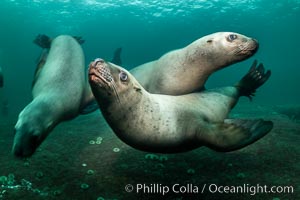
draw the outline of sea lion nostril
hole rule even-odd
[[[100,58],[96,58],[94,61],[94,66],[97,66],[99,64],[97,63],[103,64],[105,61],[104,60]]]
[[[194,41],[188,45],[180,49],[180,51],[170,51],[157,60],[152,61],[141,65],[132,70],[133,76],[137,77],[138,80],[142,80],[142,84],[148,92],[157,94],[176,95],[181,95],[202,90],[207,80],[214,72],[246,59],[253,55],[257,51],[258,45],[257,41],[247,36],[236,33],[230,33],[235,42],[231,43],[227,43],[228,32],[219,32],[207,35]],[[218,56],[218,64],[216,64],[214,57],[217,54],[222,56]],[[144,79],[145,74],[151,78]],[[181,82],[174,82],[175,79]],[[168,72],[170,71],[172,72],[172,76]],[[187,84],[179,84],[183,82]],[[208,62],[201,62],[205,60]],[[206,42],[211,40],[211,42]]]
[[[97,58],[93,61],[96,62],[104,62],[104,60],[100,58]]]
[[[106,88],[101,88],[97,85],[92,88],[95,98],[106,121],[113,131],[122,141],[135,148],[143,151],[147,151],[155,153],[177,153],[192,150],[204,145],[217,151],[231,151],[239,149],[251,144],[265,135],[272,129],[273,125],[271,121],[255,120],[233,119],[226,119],[228,114],[232,107],[238,100],[237,90],[243,90],[253,92],[261,85],[262,81],[253,80],[252,72],[256,70],[256,65],[250,69],[250,74],[245,76],[236,88],[228,89],[228,87],[218,89],[218,91],[213,89],[202,92],[192,93],[179,96],[152,94],[146,91],[132,75],[123,68],[108,64],[111,74],[108,79],[115,78]],[[189,135],[185,133],[187,126],[189,130],[193,130]],[[120,84],[119,79],[124,81],[127,80],[126,84]],[[151,119],[151,123],[145,123],[146,119]],[[216,121],[221,124],[217,126],[214,125]],[[126,112],[126,117],[119,114]],[[257,70],[262,72],[261,66]],[[209,109],[213,107],[214,113]],[[171,110],[172,113],[171,118],[169,113]],[[161,131],[162,134],[156,134]],[[177,127],[174,129],[169,127]]]
[[[252,38],[252,42],[253,41],[258,44],[258,40]]]

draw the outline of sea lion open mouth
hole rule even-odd
[[[110,64],[106,62],[102,59],[101,58],[97,58],[92,62],[90,63],[89,68],[89,79],[90,83],[94,85],[96,87],[104,89],[107,93],[109,93],[113,92],[115,95],[119,103],[120,101],[119,95],[118,93],[116,84],[113,78],[113,76],[109,68]]]
[[[100,85],[100,87],[104,85],[102,84],[109,85],[113,80],[113,79],[110,71],[107,64],[104,60],[100,58],[96,58],[93,62],[90,63],[89,76],[91,81],[96,83]]]
[[[229,113],[238,100],[240,96],[246,96],[251,97],[254,93],[270,76],[270,72],[264,73],[265,70],[262,64],[255,62],[246,75],[239,81],[237,85],[191,93],[184,95],[167,95],[153,94],[148,92],[144,89],[130,72],[123,68],[108,62],[106,64],[114,78],[110,85],[115,92],[110,95],[95,84],[91,88],[104,118],[109,126],[120,139],[127,144],[136,149],[156,153],[176,153],[189,151],[202,146],[206,146],[214,150],[221,152],[225,152],[237,150],[253,143],[261,138],[271,131],[273,124],[271,121],[265,121],[261,119],[254,120],[240,119],[227,119]],[[119,91],[120,98],[117,97]]]

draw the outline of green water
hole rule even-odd
[[[283,193],[279,194],[243,195],[204,194],[203,196],[175,195],[166,199],[260,199],[280,200],[285,199],[299,199],[299,121],[299,107],[287,106],[300,103],[299,85],[300,81],[300,39],[300,0],[118,0],[2,0],[0,4],[0,63],[4,76],[4,87],[0,89],[0,121],[0,141],[0,176],[15,175],[13,185],[31,186],[28,190],[23,188],[0,188],[0,199],[79,199],[96,199],[100,197],[107,199],[165,199],[162,197],[137,195],[124,191],[124,185],[141,183],[152,184],[159,183],[170,186],[176,183],[184,185],[191,183],[199,186],[215,183],[221,185],[265,184],[269,186],[276,185],[292,185],[295,189],[294,194]],[[124,67],[130,69],[146,62],[154,60],[170,50],[183,47],[200,37],[219,31],[232,31],[258,39],[260,46],[258,52],[251,58],[213,74],[205,87],[209,88],[230,85],[236,82],[245,74],[255,58],[273,72],[270,80],[258,90],[253,103],[248,104],[248,100],[242,99],[233,113],[234,118],[263,118],[274,122],[274,129],[262,140],[242,150],[227,154],[217,153],[203,147],[189,153],[168,155],[166,160],[152,159],[153,155],[130,148],[118,139],[108,127],[98,111],[86,116],[81,116],[72,121],[59,124],[30,160],[17,160],[10,154],[13,138],[13,129],[18,113],[31,101],[31,85],[36,64],[41,49],[32,42],[37,34],[46,34],[52,37],[63,34],[82,36],[86,41],[83,46],[87,64],[96,57],[111,59],[113,51],[119,47],[123,47],[122,58]],[[103,144],[91,146],[90,141],[103,136]],[[89,184],[88,188],[81,188],[82,184]],[[282,105],[274,110],[271,105]],[[94,170],[94,174],[86,174],[90,170]],[[0,182],[7,184],[2,178]]]
[[[259,90],[256,101],[265,104],[285,104],[296,103],[300,101],[299,84],[299,76],[300,34],[299,20],[300,14],[300,1],[296,0],[281,1],[267,0],[215,0],[211,1],[197,0],[178,1],[174,0],[161,1],[155,0],[97,0],[75,1],[65,0],[53,1],[3,0],[0,6],[0,64],[4,71],[6,83],[5,90],[5,96],[13,112],[18,112],[30,99],[30,86],[35,67],[35,62],[41,50],[31,42],[37,34],[43,33],[53,37],[61,34],[80,35],[87,41],[83,46],[86,56],[86,64],[96,57],[111,58],[113,50],[118,47],[123,47],[122,59],[125,67],[130,68],[155,59],[170,50],[183,47],[196,39],[208,34],[219,31],[232,31],[256,38],[260,44],[260,48],[257,54],[252,58],[221,71],[212,76],[207,85],[209,87],[223,86],[234,83],[246,72],[254,58],[264,63],[266,68],[271,69],[273,73],[269,82]]]

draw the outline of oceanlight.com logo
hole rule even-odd
[[[294,193],[294,186],[270,186],[257,184],[255,185],[245,184],[237,186],[226,186],[214,184],[206,184],[200,185],[188,184],[182,185],[177,183],[172,185],[166,185],[154,183],[155,184],[134,184],[136,185],[128,184],[125,187],[125,191],[129,193],[144,194],[156,194],[165,195],[169,193],[178,194],[198,194],[209,193],[213,194],[217,193],[222,194],[247,194],[251,195],[262,194],[264,193],[269,194],[290,193],[290,194]]]

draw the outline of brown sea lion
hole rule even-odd
[[[256,40],[240,34],[231,32],[218,32],[203,37],[193,42],[186,47],[169,52],[164,55],[157,60],[144,64],[135,68],[130,71],[140,84],[150,93],[176,95],[188,94],[203,89],[205,83],[211,74],[234,63],[244,60],[252,56],[258,50],[258,43]]]
[[[255,63],[244,77],[234,86],[202,91],[185,95],[175,96],[152,94],[146,91],[128,71],[116,65],[106,62],[102,59],[97,59],[90,64],[89,73],[89,81],[94,95],[98,103],[102,113],[108,123],[117,136],[123,141],[134,148],[145,151],[163,153],[174,153],[188,151],[202,146],[206,146],[217,151],[227,152],[242,148],[256,141],[264,136],[274,127],[272,122],[263,120],[227,119],[228,114],[237,102],[240,96],[246,96],[251,97],[257,88],[261,86],[270,77],[270,71],[264,72],[264,68],[261,63],[257,68]],[[179,79],[175,78],[178,83],[182,81]]]

